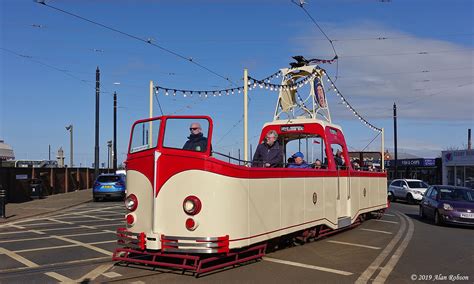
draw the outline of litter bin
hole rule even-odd
[[[30,198],[34,199],[39,198],[37,199],[42,198],[43,194],[43,183],[41,179],[32,179],[30,182]]]

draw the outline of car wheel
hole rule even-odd
[[[436,209],[434,216],[434,223],[439,226],[443,225],[443,220],[441,215]]]
[[[415,201],[412,195],[411,194],[407,194],[406,201],[407,199],[408,204],[415,204]]]
[[[394,196],[393,192],[389,191],[388,194],[388,200],[391,202],[395,202],[396,200],[395,196]]]
[[[419,217],[423,219],[427,217],[426,216],[424,212],[423,208],[420,204],[419,209]]]

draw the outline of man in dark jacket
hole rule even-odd
[[[191,133],[189,137],[188,136],[188,141],[184,144],[183,149],[201,152],[205,152],[207,148],[207,138],[203,136],[202,131],[201,125],[198,123],[192,123],[189,129]]]
[[[252,167],[281,167],[283,158],[283,153],[278,141],[277,142],[278,134],[273,129],[267,133],[263,143],[259,144],[255,152],[252,163]]]

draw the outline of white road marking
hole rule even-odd
[[[46,225],[57,225],[57,223],[51,222],[49,223],[42,223],[26,224],[22,224],[22,227],[26,228],[29,227],[39,226]]]
[[[386,280],[398,262],[404,252],[410,241],[413,235],[414,231],[414,225],[411,219],[406,217],[404,214],[403,216],[408,222],[408,228],[407,233],[396,250],[392,255],[390,259],[381,271],[374,281],[374,283],[385,283]]]
[[[389,254],[401,238],[406,226],[406,222],[404,218],[400,218],[401,222],[401,226],[399,230],[395,236],[389,243],[385,248],[368,267],[355,282],[357,284],[363,284],[368,283],[368,282],[372,276],[377,270],[381,264]]]
[[[345,242],[330,240],[327,241],[327,242],[346,245],[352,246],[365,248],[377,250],[382,249],[379,247],[372,246],[359,244]]]
[[[50,220],[54,222],[65,224],[75,224],[70,222],[69,222],[56,219],[51,218]]]
[[[39,266],[37,266],[41,268],[50,267],[54,267],[58,265],[58,264],[65,265],[82,263],[86,262],[97,261],[101,261],[110,260],[110,256],[106,256],[104,257],[100,257],[87,259],[75,260],[66,262],[56,263],[52,263]],[[16,268],[7,269],[3,270],[0,270],[0,273],[19,272],[30,269],[30,267],[18,267]]]
[[[76,283],[80,283],[85,280],[87,279],[90,281],[94,280],[95,279],[109,269],[115,264],[113,263],[107,263],[109,264],[104,264],[99,266],[93,270],[89,272],[85,275],[76,281]]]
[[[13,224],[9,225],[8,226],[19,229],[25,229],[25,227]]]
[[[14,242],[29,241],[36,240],[49,239],[52,237],[37,237],[33,238],[28,238],[20,239],[4,240],[0,240],[0,243],[9,243]]]
[[[0,254],[4,254],[17,261],[27,266],[28,267],[38,267],[39,265],[19,255],[14,252],[8,250],[4,248],[0,247]]]
[[[26,233],[29,231],[12,231],[10,232],[1,232],[0,235],[16,234],[21,233]]]
[[[387,234],[394,234],[391,232],[378,230],[368,229],[361,228],[360,230],[372,232]]]
[[[346,276],[352,275],[353,273],[345,271],[339,270],[323,267],[311,265],[300,263],[289,261],[278,259],[267,257],[263,257],[263,260],[267,261],[272,262],[293,266],[311,269],[316,270],[333,273]]]
[[[82,246],[96,251],[109,256],[113,255],[113,253],[109,251],[96,247],[92,245],[88,244],[82,242],[67,238],[59,236],[52,236],[55,238],[68,242],[75,244],[81,245]]]
[[[69,245],[62,245],[50,247],[45,247],[29,249],[17,250],[13,252],[18,253],[31,252],[38,251],[48,250],[57,249],[66,248],[70,247],[74,247],[79,246],[75,244],[71,244]]]
[[[47,233],[45,233],[37,230],[32,229],[34,230],[30,230],[27,232],[30,232],[43,235]]]
[[[90,235],[105,234],[116,233],[113,231],[108,230],[104,230],[102,231],[97,232],[83,233],[77,234],[61,235],[64,237],[70,237],[79,236]]]
[[[392,221],[378,219],[374,221],[380,222],[389,223],[395,224],[397,224],[400,222]]]
[[[55,272],[47,272],[46,275],[51,277],[59,281],[61,282],[59,283],[77,283],[74,280],[62,275]]]
[[[145,282],[141,281],[133,281],[135,282],[130,282],[130,284],[145,284]]]
[[[382,215],[385,216],[395,217],[397,215],[385,213]]]
[[[122,276],[121,274],[111,271],[112,272],[103,273],[102,275],[108,278],[113,278]]]

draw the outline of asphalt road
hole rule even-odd
[[[115,229],[123,224],[123,202],[88,203],[62,212],[53,218],[42,218],[17,222],[13,225],[0,228],[0,283],[43,283],[92,281],[97,282],[139,283],[172,282],[186,283],[193,282],[209,283],[236,282],[313,283],[317,282],[334,283],[356,283],[378,282],[397,283],[447,281],[451,282],[474,283],[474,251],[473,247],[474,229],[454,226],[444,227],[435,226],[432,222],[419,219],[417,206],[394,202],[382,219],[366,221],[357,227],[311,243],[282,249],[266,255],[263,260],[205,275],[198,278],[175,271],[145,267],[115,265],[110,259],[111,253],[115,247]]]

